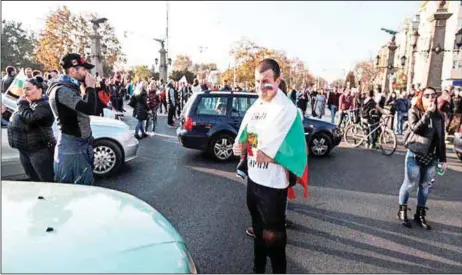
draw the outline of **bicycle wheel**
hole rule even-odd
[[[395,133],[391,130],[387,128],[383,128],[379,138],[379,142],[381,150],[384,155],[388,156],[392,155],[395,151],[397,146],[397,139]]]
[[[346,128],[344,136],[344,140],[347,145],[351,147],[358,147],[363,143],[367,136],[364,132],[363,128],[359,125],[355,124],[352,124]]]

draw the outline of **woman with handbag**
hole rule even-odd
[[[427,209],[426,205],[429,189],[436,174],[436,169],[439,160],[442,170],[446,170],[446,155],[444,115],[437,108],[437,94],[435,88],[427,87],[418,95],[415,104],[409,109],[409,130],[406,134],[405,141],[405,145],[408,149],[405,159],[405,168],[404,181],[399,192],[399,205],[398,218],[405,227],[412,227],[407,217],[407,204],[411,191],[414,186],[418,186],[417,201],[417,209],[414,218],[418,225],[426,229],[431,229],[425,218]]]
[[[20,154],[20,161],[27,175],[31,181],[54,182],[54,172],[53,168],[54,154],[54,149],[56,142],[52,128],[54,121],[54,117],[47,97],[43,95],[43,79],[38,77],[25,80],[23,88],[24,94],[18,99],[18,110],[12,115],[12,119],[8,126],[8,140],[11,147],[19,150]]]

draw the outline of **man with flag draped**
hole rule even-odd
[[[233,149],[235,155],[240,156],[246,151],[248,156],[247,204],[251,217],[255,235],[254,244],[254,273],[264,273],[268,256],[270,259],[273,273],[286,273],[286,254],[285,249],[287,240],[285,222],[285,212],[289,183],[289,173],[294,174],[306,187],[308,175],[308,162],[305,138],[301,115],[295,106],[278,87],[280,82],[280,68],[278,63],[271,59],[263,59],[255,69],[256,90],[259,98],[247,111],[239,130]]]

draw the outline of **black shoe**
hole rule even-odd
[[[139,140],[143,138],[142,137],[138,135],[135,134],[135,136],[134,134],[135,138]]]
[[[426,211],[429,208],[421,206],[417,206],[416,212],[414,216],[414,221],[416,221],[418,225],[425,229],[430,230],[431,228],[431,226],[427,224],[425,217],[426,215]]]
[[[408,219],[407,214],[407,210],[411,210],[407,208],[407,205],[401,205],[400,204],[399,209],[397,216],[400,221],[401,221],[402,225],[406,227],[411,228],[412,226]]]
[[[247,154],[243,159],[242,157],[236,168],[236,175],[241,178],[245,180],[248,175],[248,171]]]
[[[149,137],[149,135],[145,133],[143,133],[141,137],[144,138]]]

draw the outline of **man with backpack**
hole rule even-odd
[[[91,185],[94,181],[93,176],[94,157],[93,150],[93,139],[89,115],[96,115],[97,100],[96,89],[96,79],[87,71],[95,67],[78,54],[73,53],[64,55],[60,63],[66,74],[61,76],[59,80],[51,84],[47,92],[49,96],[49,101],[52,111],[57,122],[59,133],[55,150],[54,169],[55,177],[55,181],[62,183],[70,183]],[[84,85],[85,90],[81,92],[81,84]]]
[[[366,131],[367,129],[367,134],[371,133],[377,126],[379,122],[381,117],[385,112],[374,99],[374,91],[370,90],[367,94],[364,104],[361,111],[361,116],[363,120],[367,126]],[[367,144],[367,148],[376,148],[376,143],[379,132],[375,131],[369,136]]]

